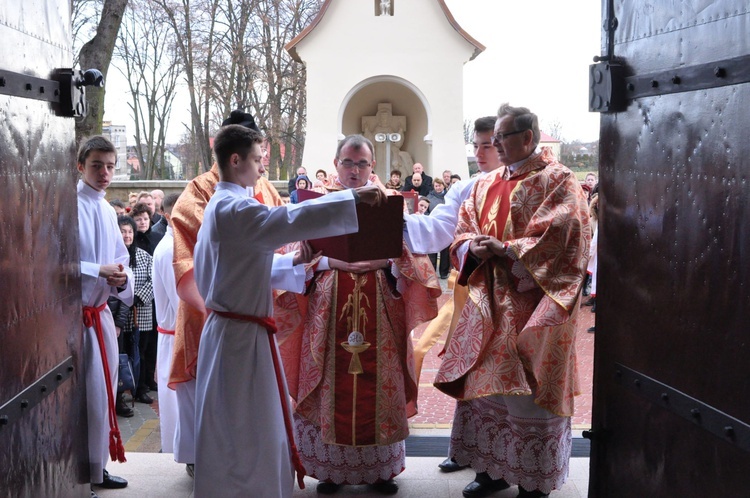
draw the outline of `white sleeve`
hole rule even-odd
[[[288,291],[298,293],[304,293],[305,289],[305,281],[306,273],[304,264],[294,266],[293,261],[296,252],[292,252],[284,255],[274,254],[271,272],[271,287],[275,289]]]
[[[411,215],[405,216],[405,222],[404,237],[412,253],[423,254],[436,253],[447,247],[453,242],[455,230],[458,220],[458,215],[461,205],[471,191],[473,179],[455,183],[445,196],[445,203],[437,205],[431,212],[429,216]]]

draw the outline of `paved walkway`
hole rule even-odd
[[[128,478],[132,483],[126,490],[113,491],[96,489],[99,496],[117,498],[158,496],[188,498],[192,496],[192,480],[184,473],[184,466],[174,463],[171,454],[161,454],[160,432],[158,420],[158,393],[149,393],[155,400],[151,406],[135,402],[135,416],[129,419],[118,417],[129,463],[121,465],[111,464],[107,467],[114,474]],[[432,383],[440,361],[438,355],[444,345],[443,337],[424,359],[419,398],[419,414],[409,420],[412,433],[421,436],[449,436],[456,401],[433,388]],[[443,457],[407,457],[407,470],[397,479],[401,486],[398,496],[413,497],[429,496],[435,498],[460,497],[462,488],[474,477],[470,469],[449,475],[436,472],[436,466]],[[572,421],[574,435],[591,425],[594,334],[586,332],[594,323],[594,315],[589,307],[581,307],[576,328],[581,395],[576,398],[576,411]],[[587,496],[588,470],[588,458],[572,458],[571,463],[571,476],[564,488],[551,494],[552,498],[576,498]],[[366,486],[349,486],[335,496],[381,496],[370,492]],[[296,490],[294,496],[299,498],[315,496],[315,480],[308,478],[306,490]],[[518,490],[514,487],[494,494],[495,498],[510,498],[516,496]],[[439,301],[439,306],[452,296],[445,288],[445,280],[440,280],[445,292]],[[413,337],[415,343],[426,327],[426,323],[414,330]]]

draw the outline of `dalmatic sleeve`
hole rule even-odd
[[[485,183],[481,181],[476,181],[473,186],[471,193],[468,198],[464,201],[459,210],[458,219],[454,236],[454,241],[450,248],[452,264],[458,269],[459,273],[457,283],[465,286],[469,277],[476,269],[481,264],[481,260],[473,256],[469,251],[469,244],[475,237],[482,234],[478,223],[479,215],[476,208],[478,195],[478,191]]]
[[[529,189],[519,190],[512,202],[512,210],[524,206],[533,205],[533,211],[516,232],[513,226],[507,240],[510,257],[519,262],[546,294],[569,312],[573,307],[585,273],[590,241],[588,207],[584,193],[574,175],[561,168],[551,167],[547,178],[543,177],[536,180],[546,182],[544,194],[536,206],[530,201],[536,194]],[[513,223],[517,223],[517,216],[513,215]]]

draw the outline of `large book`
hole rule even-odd
[[[320,251],[327,257],[349,262],[366,261],[401,257],[403,242],[403,219],[404,199],[401,195],[387,196],[387,202],[375,207],[362,203],[356,205],[359,228],[358,232],[346,235],[316,239],[308,241],[315,252]],[[309,190],[298,190],[298,198],[300,202],[322,196],[323,194]]]

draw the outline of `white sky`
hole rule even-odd
[[[599,0],[446,0],[447,5],[462,28],[486,47],[485,51],[464,67],[464,115],[467,120],[494,114],[500,104],[507,101],[512,105],[528,107],[539,116],[543,132],[547,123],[559,121],[564,140],[596,141],[599,136],[599,114],[588,112],[588,69],[594,55],[600,55],[601,20]],[[104,119],[128,126],[128,143],[132,145],[134,128],[126,97],[127,83],[115,67],[111,67],[108,76]],[[183,87],[174,102],[168,137],[168,143],[177,143],[185,129],[182,123],[187,122],[189,103]]]

